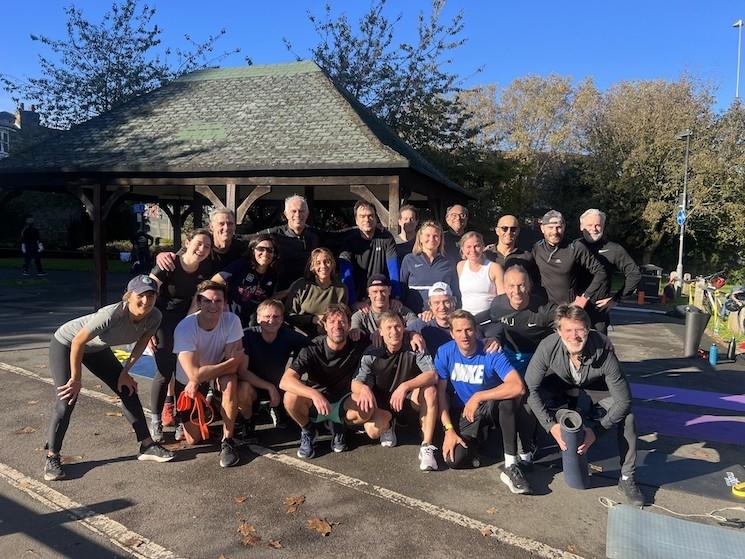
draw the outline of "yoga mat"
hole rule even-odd
[[[729,394],[688,389],[648,384],[630,383],[632,395],[635,399],[646,400],[651,400],[674,404],[693,405],[745,413],[745,394]]]
[[[565,481],[569,487],[576,489],[586,489],[589,485],[589,477],[586,456],[577,454],[577,448],[584,442],[585,434],[582,417],[577,411],[561,409],[557,412],[556,419],[561,428],[561,435],[567,446],[567,450],[561,452],[564,477]]]
[[[732,559],[745,557],[745,533],[721,527],[698,523],[650,512],[626,505],[616,505],[609,510],[606,546],[606,554],[609,559],[678,559],[687,558]]]
[[[718,442],[737,445],[745,445],[745,417],[741,416],[714,415],[690,413],[659,409],[638,405],[634,405],[633,410],[637,423],[637,430],[640,436],[651,432],[703,441]]]

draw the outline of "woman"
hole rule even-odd
[[[151,387],[151,431],[153,439],[158,442],[163,441],[163,428],[160,412],[166,400],[167,387],[174,373],[176,365],[176,356],[173,352],[173,334],[177,325],[188,313],[192,305],[197,285],[203,281],[211,278],[213,274],[213,266],[210,257],[212,243],[209,231],[205,229],[196,229],[187,238],[187,243],[183,252],[177,256],[174,263],[175,267],[173,271],[163,270],[156,265],[150,276],[158,285],[160,290],[156,306],[164,316],[156,335],[157,342],[154,354],[157,367]]]
[[[231,311],[238,315],[244,328],[254,324],[256,309],[260,303],[274,294],[277,276],[276,268],[279,255],[277,243],[270,234],[260,234],[251,240],[247,251],[244,257],[231,263],[223,270],[213,276],[212,281],[227,285]]]
[[[489,318],[489,310],[492,302],[497,295],[504,292],[503,281],[503,272],[501,266],[485,258],[483,254],[484,250],[484,243],[483,236],[479,233],[472,230],[463,235],[459,243],[461,254],[464,259],[459,262],[456,267],[459,281],[459,287],[462,299],[462,308],[474,315],[479,323]]]
[[[46,446],[47,454],[43,478],[51,482],[65,477],[59,454],[66,431],[82,385],[82,365],[107,385],[121,400],[124,415],[131,425],[140,444],[138,459],[162,462],[170,461],[175,455],[155,443],[149,433],[146,420],[137,392],[137,383],[129,374],[130,369],[141,355],[161,321],[161,312],[154,308],[157,290],[157,284],[147,276],[141,275],[133,278],[128,285],[121,302],[103,307],[95,313],[78,318],[63,324],[54,334],[50,342],[49,359],[49,368],[57,390],[57,399],[52,413]],[[123,367],[112,353],[111,346],[135,343],[130,359]]]
[[[320,317],[331,303],[347,303],[348,297],[346,286],[338,279],[335,259],[328,248],[317,248],[312,251],[307,264],[304,278],[299,279],[291,285],[287,298],[287,321],[311,337],[316,337],[319,333]]]
[[[438,282],[444,282],[449,285],[454,296],[459,302],[460,298],[457,274],[454,266],[445,255],[442,239],[443,235],[441,226],[434,221],[426,221],[417,232],[412,253],[405,256],[401,266],[401,283],[404,288],[404,305],[418,313],[423,311],[430,287]]]

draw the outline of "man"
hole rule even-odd
[[[431,358],[426,353],[410,351],[402,316],[392,311],[385,311],[380,318],[380,330],[383,341],[382,347],[371,345],[362,356],[359,372],[352,382],[352,394],[363,412],[368,413],[376,409],[385,410],[393,419],[383,425],[380,439],[382,447],[392,447],[396,445],[396,419],[410,407],[419,414],[423,437],[418,456],[420,471],[431,471],[439,469],[433,452],[437,449],[433,444],[437,407],[436,376]]]
[[[398,224],[400,229],[399,233],[395,238],[397,255],[399,266],[405,255],[411,253],[415,241],[416,231],[418,224],[418,210],[412,205],[407,204],[400,208]]]
[[[429,288],[427,304],[433,317],[427,320],[420,318],[407,327],[410,331],[417,332],[423,336],[429,353],[434,357],[439,347],[451,341],[449,316],[456,308],[456,300],[448,284],[444,282],[437,282]]]
[[[475,318],[468,311],[458,310],[450,315],[450,329],[453,340],[440,347],[435,358],[435,368],[438,375],[438,404],[442,424],[445,430],[443,446],[443,457],[448,466],[455,469],[478,464],[479,447],[487,442],[489,428],[499,425],[502,433],[504,452],[504,470],[499,477],[513,493],[529,493],[531,489],[517,460],[516,433],[516,411],[519,400],[525,392],[525,387],[519,374],[502,353],[487,353],[482,342],[477,339],[477,326]]]
[[[186,317],[176,326],[173,351],[178,356],[176,368],[176,397],[182,392],[194,400],[199,392],[206,394],[210,382],[214,381],[217,388],[221,393],[220,410],[223,423],[223,433],[220,455],[220,467],[230,467],[236,465],[239,460],[235,442],[233,438],[236,419],[240,409],[250,417],[251,405],[256,396],[254,386],[271,390],[271,386],[246,370],[246,358],[242,348],[242,332],[240,321],[236,315],[225,311],[227,294],[225,285],[206,280],[197,287],[197,312]],[[179,412],[188,444],[194,444],[203,439],[199,428],[191,422],[189,412]]]
[[[589,300],[595,301],[606,280],[605,269],[583,244],[575,242],[571,243],[565,240],[565,222],[561,212],[551,210],[542,217],[541,228],[544,239],[535,244],[532,251],[536,264],[540,272],[542,286],[545,290],[549,301],[556,304],[572,303],[584,308]],[[580,290],[578,286],[578,276],[583,269],[592,279],[585,289]]]
[[[532,253],[528,251],[523,251],[518,248],[518,240],[520,233],[520,226],[519,221],[516,216],[510,215],[503,215],[498,221],[495,230],[498,239],[492,250],[485,250],[484,255],[489,259],[501,265],[505,271],[512,265],[519,264],[528,271],[534,288],[540,288],[540,275],[535,263]]]
[[[293,195],[285,199],[284,206],[284,214],[287,224],[267,229],[263,232],[274,236],[279,246],[279,254],[280,262],[277,289],[281,291],[287,290],[294,281],[303,276],[308,259],[312,251],[322,245],[322,232],[314,227],[307,225],[307,221],[310,215],[306,199],[298,195]]]
[[[392,235],[387,231],[378,229],[376,212],[372,204],[366,201],[360,200],[354,204],[354,214],[357,227],[349,232],[344,239],[339,259],[342,281],[347,285],[350,304],[363,300],[366,294],[367,279],[374,274],[385,274],[391,280],[393,295],[397,297],[400,293],[399,282],[399,270],[395,242]]]
[[[382,274],[374,274],[367,280],[367,295],[370,301],[369,309],[365,310],[360,309],[353,314],[351,320],[351,330],[350,335],[354,338],[358,332],[369,337],[378,331],[380,316],[391,309],[391,283],[389,278]],[[398,310],[405,322],[406,326],[413,324],[418,318],[416,313],[401,305]]]
[[[258,305],[256,313],[257,325],[244,330],[243,345],[248,358],[249,370],[274,387],[279,387],[282,376],[287,367],[290,358],[297,355],[301,349],[309,344],[309,339],[283,323],[285,310],[281,301],[274,299],[266,299]],[[280,396],[276,389],[268,391],[258,390],[257,399],[260,403],[265,401],[276,402],[268,409],[275,428],[286,428],[286,413],[281,403]],[[249,424],[247,437],[251,437],[251,426]]]
[[[236,220],[234,212],[226,208],[217,208],[210,212],[208,228],[212,238],[212,249],[211,256],[214,270],[218,272],[223,270],[227,265],[243,256],[247,249],[247,243],[235,237],[236,225]],[[161,252],[156,257],[156,263],[162,270],[171,271],[175,270],[175,261],[176,253],[170,252]]]
[[[444,233],[443,238],[443,242],[445,253],[449,260],[455,265],[462,259],[460,249],[460,239],[465,232],[468,220],[468,209],[461,205],[454,205],[447,208],[445,220],[449,228]]]
[[[293,363],[285,372],[280,383],[280,389],[285,391],[284,402],[288,414],[301,428],[300,445],[296,455],[300,458],[309,459],[315,455],[316,424],[330,421],[332,425],[332,436],[331,447],[334,452],[342,452],[347,449],[346,430],[347,425],[363,425],[370,438],[379,438],[382,426],[386,423],[385,412],[377,409],[363,412],[356,401],[351,396],[351,381],[358,371],[361,357],[368,344],[364,339],[354,342],[348,338],[350,327],[350,310],[345,304],[331,304],[321,319],[326,335],[317,337],[310,345],[302,349]],[[301,380],[304,375],[307,381]]]
[[[47,275],[43,270],[41,263],[41,252],[43,249],[38,228],[35,227],[33,218],[30,217],[26,219],[26,224],[21,233],[21,250],[24,258],[23,271],[24,276],[30,276],[30,264],[33,259],[37,272],[37,277],[43,277]]]
[[[636,453],[636,433],[634,417],[632,412],[630,387],[613,350],[609,348],[605,336],[590,329],[589,315],[577,306],[561,305],[555,310],[554,321],[556,332],[541,342],[529,364],[525,379],[529,391],[528,402],[539,423],[553,436],[562,451],[568,448],[562,437],[560,425],[556,421],[556,410],[560,408],[576,408],[585,418],[585,437],[577,452],[584,455],[599,435],[600,436],[616,425],[621,462],[621,476],[617,489],[635,506],[644,505],[644,498],[634,480]]]
[[[583,237],[579,240],[600,263],[604,267],[606,274],[606,279],[601,288],[597,300],[586,308],[589,315],[594,329],[606,335],[610,322],[610,311],[622,298],[634,293],[641,279],[641,273],[638,266],[621,245],[608,240],[604,233],[606,220],[606,214],[598,209],[589,209],[580,216],[580,227]],[[582,269],[577,283],[580,291],[588,288],[593,279]],[[625,277],[623,286],[612,294],[612,281],[614,273],[621,271]]]

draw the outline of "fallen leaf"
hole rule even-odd
[[[332,528],[332,524],[327,521],[327,520],[319,518],[313,518],[306,521],[307,527],[320,533],[324,537],[328,536],[331,532]]]
[[[287,512],[288,514],[297,512],[299,506],[305,502],[305,495],[298,495],[294,496],[286,497],[284,501],[287,506]]]
[[[83,460],[83,456],[81,455],[75,455],[73,456],[63,456],[61,460],[62,465],[63,464],[68,464],[75,463],[79,462]]]
[[[93,386],[95,387],[94,388],[98,389],[102,388],[102,385],[101,384],[97,384]]]
[[[37,431],[37,428],[29,426],[27,426],[15,432],[17,434],[29,434],[33,433]]]
[[[141,546],[144,542],[139,538],[138,538],[134,536],[130,538],[122,541],[123,544],[129,547],[137,547]]]
[[[489,537],[493,535],[493,532],[491,528],[484,528],[480,531],[482,535],[482,536]]]
[[[22,481],[18,483],[18,487],[23,488],[27,488],[31,487],[31,484],[28,482],[26,481]]]
[[[226,559],[224,555],[222,553],[218,559]]]
[[[572,553],[576,553],[578,550],[576,545],[574,544],[568,544],[567,547],[567,551],[568,551]]]
[[[249,535],[242,536],[241,540],[244,545],[254,545],[259,542],[261,541],[261,537],[258,536],[253,534],[249,534]]]
[[[39,401],[37,400],[30,400],[26,403],[29,405],[35,405],[39,403]]]
[[[246,536],[255,533],[255,527],[252,525],[245,522],[241,522],[238,528],[238,531],[242,536]]]
[[[491,514],[496,514],[497,512],[497,508],[495,507],[491,507],[485,511],[488,513]]]
[[[124,413],[120,412],[106,412],[106,416],[113,417],[122,417]]]
[[[267,543],[268,546],[275,549],[281,549],[284,547],[280,541],[279,540],[269,539]]]
[[[234,501],[238,504],[240,504],[246,501],[247,500],[247,496],[240,495],[234,497]]]

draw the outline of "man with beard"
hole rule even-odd
[[[621,476],[617,489],[635,506],[644,505],[644,498],[634,479],[636,456],[636,428],[631,406],[630,387],[613,350],[609,349],[606,336],[590,330],[590,318],[584,310],[574,305],[559,305],[554,314],[555,333],[544,339],[539,345],[528,366],[525,380],[528,390],[528,402],[539,423],[556,441],[562,451],[567,450],[555,412],[563,408],[575,409],[583,416],[585,423],[585,439],[576,452],[584,455],[599,436],[616,426],[621,464]]]
[[[580,216],[580,227],[583,237],[577,241],[584,244],[603,266],[606,272],[606,279],[598,295],[598,299],[586,308],[589,315],[594,329],[605,334],[610,323],[610,309],[622,299],[635,291],[641,279],[641,274],[637,265],[622,246],[614,242],[608,240],[604,233],[606,220],[606,214],[598,209],[589,209]],[[593,279],[583,268],[579,274],[577,281],[578,289],[581,293],[588,288]],[[618,271],[622,272],[624,276],[624,285],[613,294],[611,285],[613,274]]]

